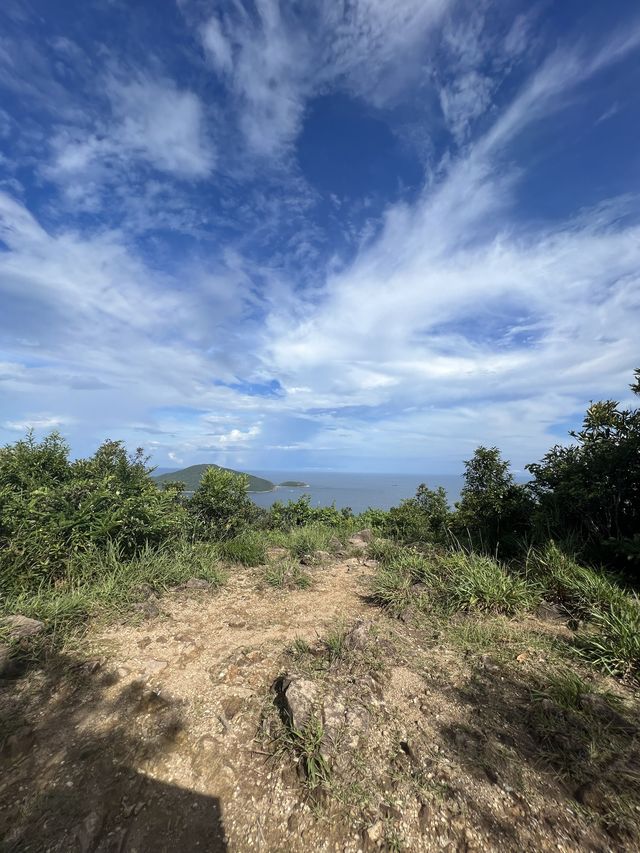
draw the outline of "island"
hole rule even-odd
[[[309,488],[309,484],[304,482],[298,481],[285,481],[279,484],[280,487],[305,488]]]
[[[162,487],[166,484],[172,482],[180,482],[184,483],[186,491],[189,493],[194,491],[198,486],[202,476],[208,467],[223,467],[212,464],[203,464],[199,465],[193,465],[181,470],[164,473],[153,478]],[[266,479],[249,474],[244,474],[248,479],[248,492],[268,492],[275,490],[275,484]],[[244,473],[226,468],[222,468],[233,473],[238,474]]]

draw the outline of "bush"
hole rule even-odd
[[[533,502],[526,488],[514,482],[508,461],[503,460],[497,447],[487,448],[479,446],[471,459],[465,461],[464,486],[461,492],[461,499],[456,505],[454,524],[456,536],[473,550],[495,555],[499,553],[508,557],[518,552],[529,533]]]
[[[451,518],[445,490],[441,486],[436,490],[429,489],[424,483],[418,487],[415,498],[403,500],[400,505],[389,510],[384,520],[382,530],[383,534],[399,541],[407,543],[429,542],[442,544],[446,542],[448,537],[448,530]]]
[[[38,443],[30,433],[25,439],[0,450],[0,564],[5,582],[8,586],[31,588],[64,575],[67,564],[77,556],[94,549],[114,545],[123,558],[130,558],[148,545],[157,545],[179,536],[184,530],[187,517],[179,486],[160,492],[151,480],[142,449],[129,456],[121,442],[105,441],[92,458],[72,462],[68,460],[69,449],[61,437],[55,432]]]
[[[296,501],[290,501],[285,504],[279,501],[274,502],[269,511],[269,526],[275,530],[287,531],[306,526],[314,523],[328,526],[339,527],[343,525],[353,518],[353,513],[348,507],[341,510],[336,510],[335,503],[328,507],[310,507],[310,495],[303,495]]]
[[[616,568],[626,567],[633,572],[640,564],[640,413],[640,409],[622,409],[614,399],[591,404],[586,413],[581,431],[569,433],[577,442],[571,446],[554,446],[539,463],[526,466],[534,478],[530,488],[537,501],[536,524],[539,537],[561,540],[571,537],[579,543],[582,555],[592,561],[605,562]],[[635,370],[636,381],[631,387],[635,394],[640,393],[640,370]]]
[[[193,496],[189,502],[189,507],[197,522],[198,531],[204,538],[223,539],[235,537],[249,526],[254,516],[254,506],[247,494],[248,480],[246,476],[213,466],[210,466],[205,472]]]

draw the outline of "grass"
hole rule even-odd
[[[302,728],[284,727],[277,740],[276,754],[281,753],[292,753],[302,770],[307,788],[313,791],[321,786],[326,787],[331,782],[331,772],[329,764],[322,752],[324,729],[322,722],[316,715],[312,715]]]
[[[459,611],[480,611],[490,613],[514,614],[529,607],[537,600],[536,591],[525,579],[491,558],[482,555],[460,551],[445,553],[434,552],[424,553],[408,547],[397,551],[386,552],[372,582],[372,597],[391,612],[398,613],[411,604],[422,611],[429,610],[449,614]]]
[[[585,621],[585,626],[575,636],[574,645],[579,655],[610,675],[638,680],[640,676],[640,603],[637,596],[627,591],[617,578],[609,573],[579,565],[551,543],[545,550],[531,553],[527,561],[527,574],[542,586],[546,596],[560,602],[575,619]]]
[[[88,618],[99,616],[107,617],[119,614],[143,597],[143,590],[148,588],[160,592],[194,577],[209,581],[214,587],[225,583],[225,574],[220,565],[216,546],[209,543],[192,543],[181,541],[172,545],[157,549],[146,548],[137,558],[123,560],[114,547],[77,556],[69,565],[65,576],[53,584],[44,582],[35,590],[16,591],[3,599],[2,608],[5,613],[17,613],[44,621],[46,629],[45,643],[58,647],[82,631]]]
[[[323,644],[326,650],[328,659],[330,663],[343,658],[347,652],[347,642],[348,630],[345,626],[340,626],[329,632],[323,640]]]
[[[264,581],[271,587],[282,589],[308,589],[312,584],[312,578],[297,562],[284,560],[272,563],[266,566],[263,575]]]
[[[545,687],[533,689],[532,694],[534,701],[542,702],[548,699],[564,710],[581,711],[581,698],[588,693],[592,692],[592,688],[585,682],[579,674],[567,667],[547,674]]]
[[[544,549],[530,551],[525,562],[525,573],[530,582],[539,586],[544,592],[545,596],[560,603],[577,618],[588,617],[595,606],[602,608],[619,604],[627,599],[627,593],[616,577],[601,569],[596,570],[578,564],[552,543]]]
[[[575,635],[575,645],[578,653],[584,658],[611,675],[634,680],[640,679],[640,608],[637,601],[630,597],[617,603],[610,603],[608,607],[591,609],[589,627]]]
[[[247,566],[257,566],[266,563],[266,550],[264,536],[255,531],[249,531],[234,538],[220,542],[218,546],[220,557],[227,562]]]

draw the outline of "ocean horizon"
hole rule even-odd
[[[257,505],[268,508],[276,501],[286,502],[297,499],[306,494],[310,496],[311,505],[315,507],[335,505],[338,509],[349,507],[356,513],[362,512],[369,507],[386,510],[399,504],[401,500],[414,496],[419,485],[424,482],[432,489],[442,486],[445,490],[451,508],[459,498],[464,481],[462,475],[426,474],[354,473],[322,471],[292,471],[256,470],[251,473],[277,483],[285,481],[297,481],[305,483],[304,487],[277,486],[272,492],[251,492],[251,498]]]

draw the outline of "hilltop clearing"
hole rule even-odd
[[[248,481],[248,492],[262,492],[271,491],[275,488],[275,484],[266,479],[249,474],[241,474],[241,472],[211,464],[201,464],[199,465],[193,465],[183,469],[163,474],[153,477],[156,482],[163,484],[177,482],[184,483],[187,491],[194,491],[198,488],[203,475],[208,468],[216,468],[246,477]]]
[[[632,850],[638,847],[638,697],[633,688],[582,665],[569,650],[575,632],[566,610],[549,603],[510,617],[470,610],[444,618],[424,605],[432,592],[425,581],[407,583],[391,605],[382,606],[381,591],[390,589],[388,545],[364,533],[297,557],[294,541],[269,548],[266,561],[257,566],[219,565],[216,576],[227,583],[219,588],[196,576],[173,591],[159,595],[150,587],[140,589],[136,615],[111,625],[91,623],[80,647],[69,644],[45,665],[5,680],[0,705],[4,725],[1,829],[7,850],[14,851],[290,851],[583,851]]]

